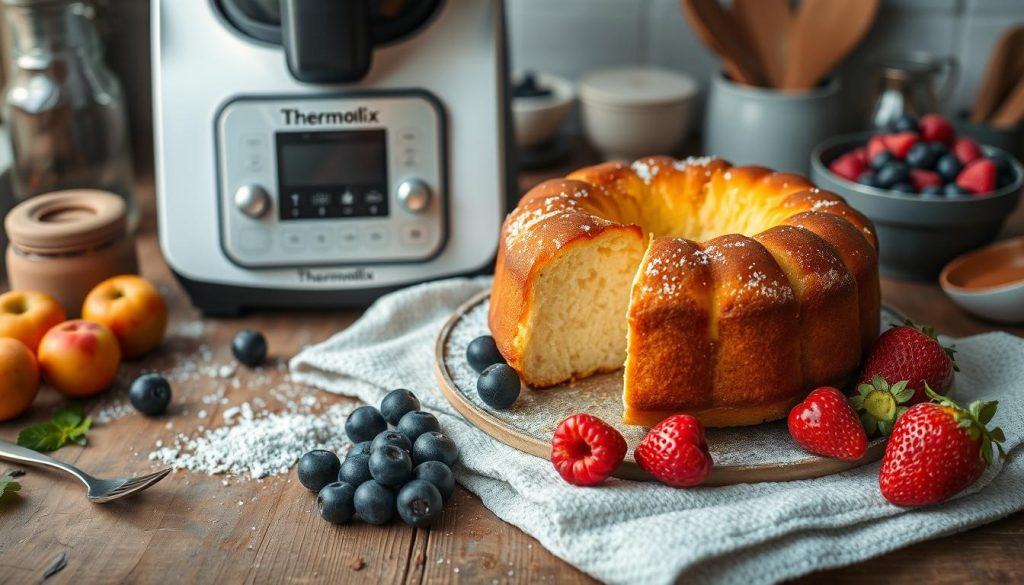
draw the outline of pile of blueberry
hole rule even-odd
[[[829,164],[830,171],[842,178],[872,187],[930,198],[965,198],[985,196],[1012,183],[1015,179],[1011,161],[1005,154],[986,156],[978,144],[966,137],[956,137],[952,125],[940,114],[928,114],[919,118],[906,112],[893,120],[885,132],[872,136],[867,145],[842,155]]]
[[[498,350],[494,338],[488,335],[475,338],[467,347],[466,356],[469,365],[480,375],[477,381],[477,388],[480,398],[488,405],[496,409],[505,409],[511,406],[518,398],[521,388],[521,381],[516,371],[508,365]]]
[[[452,440],[440,432],[440,424],[433,415],[420,410],[420,402],[410,390],[398,389],[389,392],[382,401],[379,410],[371,406],[361,406],[350,414],[345,425],[346,434],[355,445],[343,462],[333,452],[316,449],[303,455],[298,464],[298,477],[303,486],[316,493],[320,514],[325,520],[337,524],[348,523],[355,515],[370,524],[381,525],[388,523],[397,514],[407,523],[414,526],[426,526],[441,514],[444,502],[453,494],[455,482],[451,468],[459,458],[459,451]]]

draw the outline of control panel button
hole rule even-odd
[[[345,228],[338,231],[337,238],[342,249],[349,250],[355,249],[360,246],[362,240],[361,231],[357,228]]]
[[[387,246],[390,238],[390,235],[386,228],[382,227],[372,227],[366,229],[365,238],[367,246],[373,248],[382,248]]]
[[[258,185],[244,185],[236,190],[234,196],[234,203],[239,210],[246,215],[253,218],[259,218],[266,214],[270,207],[271,203],[270,197],[267,191],[262,187]]]
[[[289,252],[297,252],[301,251],[305,248],[306,242],[305,234],[301,231],[297,229],[289,229],[291,230],[286,230],[281,233],[281,246],[284,251]]]
[[[403,227],[401,232],[402,244],[409,247],[420,247],[424,245],[428,242],[430,233],[430,225],[424,222],[417,222],[407,224]]]
[[[331,232],[326,229],[317,229],[310,232],[310,244],[313,249],[322,251],[330,249],[332,244],[332,239]]]
[[[408,179],[399,184],[397,191],[397,196],[399,201],[405,209],[412,213],[420,213],[427,209],[430,203],[432,194],[430,187],[424,182],[418,179]]]

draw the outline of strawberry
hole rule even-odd
[[[907,386],[915,393],[905,405],[909,406],[926,400],[924,388],[925,382],[941,394],[945,394],[952,385],[954,374],[958,369],[953,358],[955,351],[938,343],[933,328],[927,327],[919,328],[908,320],[905,325],[895,326],[885,332],[875,341],[863,363],[859,378],[861,384],[870,384],[874,377],[878,376],[885,380],[907,380]]]
[[[870,164],[870,159],[868,155],[867,147],[860,147],[850,152],[855,155],[865,170]]]
[[[907,387],[907,380],[900,381],[890,386],[881,376],[874,375],[870,383],[858,384],[857,393],[849,398],[849,403],[856,411],[867,436],[871,436],[878,432],[884,435],[890,435],[895,421],[907,411],[908,407],[904,406],[914,395],[914,390]]]
[[[882,140],[886,148],[898,159],[903,160],[913,145],[919,141],[919,137],[917,133],[908,131],[891,134],[883,135]]]
[[[983,153],[977,143],[964,136],[955,140],[952,151],[962,164],[966,165],[978,159],[983,157]]]
[[[1003,460],[1007,456],[1001,444],[1005,439],[1002,429],[998,427],[990,430],[986,426],[996,413],[997,402],[974,401],[966,410],[952,400],[934,393],[929,386],[925,391],[935,402],[920,403],[910,408],[895,424],[882,461],[879,482],[882,495],[891,503],[902,506],[922,506],[943,502],[973,484],[993,461],[995,449]]]
[[[835,174],[850,181],[855,181],[860,174],[866,170],[866,166],[855,152],[849,152],[837,158],[829,165],[829,169]]]
[[[932,113],[922,116],[919,121],[919,128],[922,139],[926,141],[935,141],[945,143],[947,146],[952,144],[954,137],[954,131],[952,126],[942,115]]]
[[[911,182],[917,192],[921,192],[926,186],[933,186],[942,187],[944,183],[941,177],[937,172],[923,169],[910,169],[910,174]]]
[[[634,458],[641,467],[663,483],[676,487],[688,487],[697,485],[703,482],[711,472],[713,461],[708,449],[703,426],[697,418],[685,414],[672,416],[660,422],[649,431],[634,451]]]
[[[873,161],[879,153],[887,150],[882,135],[876,135],[871,138],[868,143],[866,149],[868,160]]]
[[[974,161],[964,167],[956,179],[956,185],[974,195],[985,194],[990,192],[995,188],[996,182],[996,167],[994,162],[989,159],[982,158]]]
[[[602,482],[614,471],[623,460],[627,451],[626,441],[618,431],[600,419],[591,415],[580,413],[571,416],[562,421],[555,430],[552,440],[551,460],[558,473],[569,483],[580,486],[594,485]]]
[[[788,418],[788,428],[793,440],[804,449],[815,454],[845,460],[857,460],[864,456],[867,448],[867,437],[856,413],[842,393],[835,388],[825,386],[813,390],[805,400],[795,406],[790,412]]]

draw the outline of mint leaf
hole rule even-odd
[[[11,470],[0,476],[0,498],[1,498],[10,493],[20,492],[21,487],[20,482],[16,482],[14,478],[24,474],[19,470]]]
[[[58,426],[66,429],[78,426],[84,420],[84,412],[80,407],[74,406],[60,408],[54,413],[52,422]]]
[[[70,443],[75,443],[84,447],[87,443],[85,434],[91,427],[93,422],[91,417],[85,417],[81,408],[74,406],[59,409],[54,415],[52,422],[33,425],[25,429],[19,434],[17,443],[22,446],[39,451],[52,451]]]

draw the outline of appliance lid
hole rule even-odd
[[[396,41],[413,33],[427,24],[441,4],[440,0],[215,0],[215,4],[233,27],[246,36],[268,43],[282,45],[285,50],[289,68],[296,79],[307,82],[353,82],[362,78],[370,67],[373,46]]]
[[[579,83],[581,97],[588,100],[614,106],[649,106],[675,102],[693,96],[698,90],[696,82],[688,76],[663,69],[648,67],[621,67],[598,71],[585,76]]]

